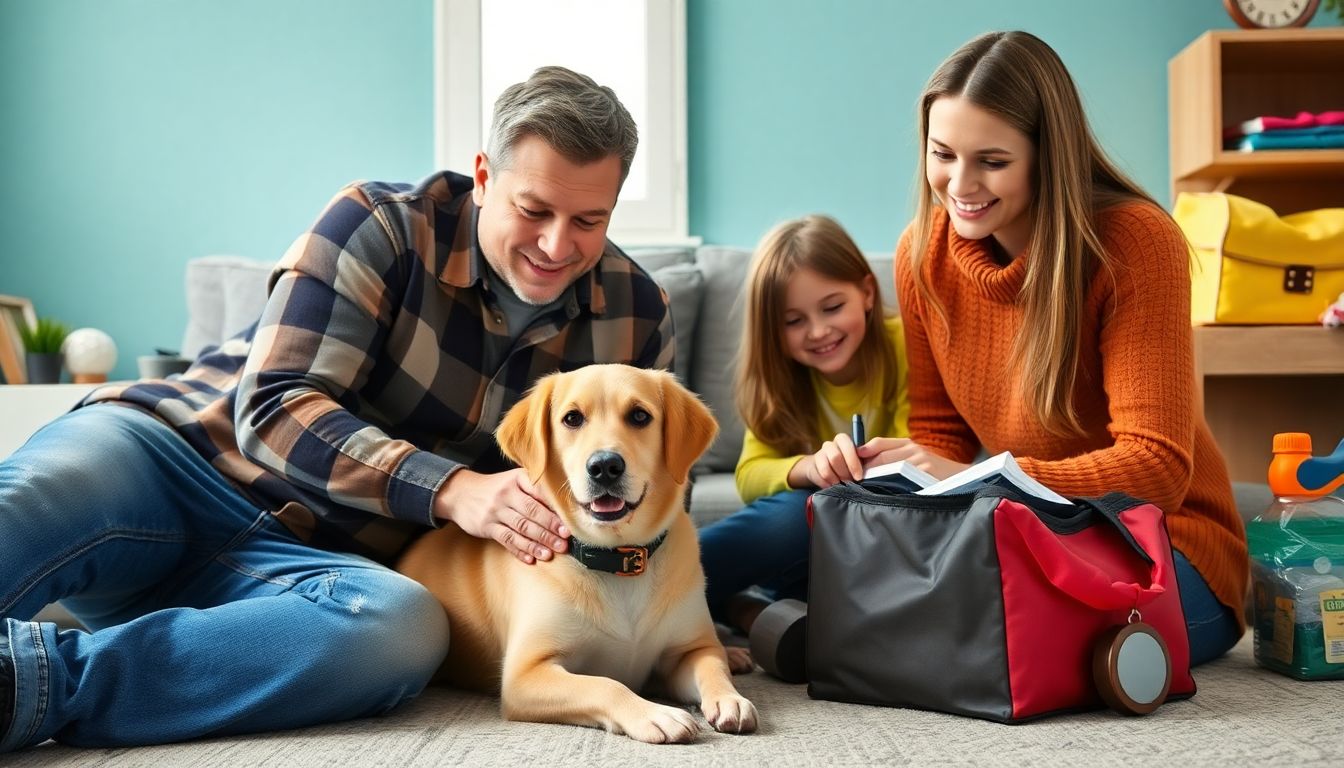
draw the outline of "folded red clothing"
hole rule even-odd
[[[1327,126],[1337,126],[1344,125],[1344,111],[1329,111],[1313,113],[1303,111],[1292,117],[1270,116],[1259,116],[1243,122],[1235,126],[1230,126],[1224,129],[1224,137],[1230,139],[1243,136],[1280,130],[1287,130]]]

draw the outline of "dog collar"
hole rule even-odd
[[[569,553],[587,568],[615,574],[619,576],[638,576],[646,570],[648,560],[664,541],[667,534],[665,531],[648,544],[643,546],[620,546],[612,548],[597,546],[583,543],[573,536],[569,538]]]

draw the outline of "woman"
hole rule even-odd
[[[1076,88],[1058,55],[1041,40],[1025,32],[996,32],[976,38],[954,53],[932,76],[920,100],[921,184],[916,218],[900,239],[895,273],[908,343],[911,439],[872,441],[860,451],[866,466],[904,459],[940,478],[966,467],[980,449],[1012,452],[1025,472],[1064,495],[1095,496],[1119,490],[1153,502],[1166,512],[1194,665],[1217,657],[1233,646],[1245,628],[1239,609],[1249,574],[1244,528],[1236,511],[1227,469],[1195,400],[1192,342],[1189,327],[1190,266],[1186,241],[1168,215],[1105,156],[1088,126]]]

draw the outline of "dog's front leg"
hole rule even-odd
[[[504,669],[501,684],[502,712],[507,720],[560,723],[599,727],[616,734],[624,734],[646,743],[683,743],[693,741],[700,730],[696,717],[683,709],[657,704],[641,697],[625,685],[610,678],[569,672],[551,655],[518,660]]]
[[[709,625],[692,644],[668,651],[664,658],[667,671],[664,675],[670,692],[678,700],[694,703],[698,702],[707,721],[718,731],[732,733],[751,733],[757,729],[758,719],[755,707],[749,700],[739,694],[732,682],[725,650]]]

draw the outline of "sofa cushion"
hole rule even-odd
[[[734,400],[734,382],[744,314],[743,288],[751,252],[742,249],[711,246],[698,248],[696,263],[705,280],[700,319],[694,339],[690,386],[710,407],[720,424],[719,436],[697,465],[699,471],[732,472],[736,465],[743,438],[743,429]]]
[[[695,260],[694,248],[673,246],[671,247],[636,247],[623,249],[630,258],[651,274],[656,271],[675,264],[693,264]]]
[[[890,311],[899,313],[894,282],[894,252],[866,252],[865,255],[877,279],[884,306]]]
[[[259,317],[266,300],[266,285],[272,265],[266,262],[235,256],[207,256],[189,260],[186,269],[185,285],[188,314],[188,323],[182,341],[181,356],[194,359],[204,347],[217,344],[248,326]]]
[[[674,372],[684,383],[688,381],[692,363],[692,346],[701,308],[704,278],[695,263],[675,263],[650,272],[653,278],[668,295],[674,327],[674,341],[676,349]]]
[[[693,522],[698,528],[702,528],[738,511],[743,506],[736,488],[734,475],[730,472],[716,472],[695,476],[691,492],[691,513]]]

